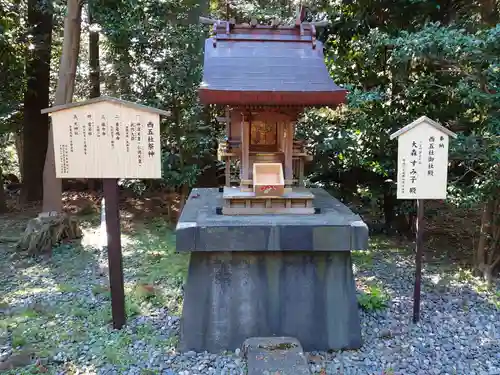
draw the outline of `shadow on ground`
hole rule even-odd
[[[177,341],[178,317],[182,304],[182,286],[187,267],[187,256],[175,253],[174,238],[170,229],[160,220],[136,224],[131,232],[124,231],[122,238],[126,298],[127,328],[118,332],[111,328],[110,292],[109,288],[106,251],[100,245],[99,217],[95,215],[83,216],[84,238],[80,241],[61,245],[53,249],[51,257],[30,258],[17,254],[12,244],[0,246],[0,357],[0,371],[4,370],[6,374],[53,373],[64,370],[69,374],[83,367],[90,371],[109,363],[126,369],[141,356],[147,357],[147,346],[141,350],[134,347],[137,341],[164,350],[175,347]],[[31,215],[10,215],[2,220],[3,232],[7,231],[13,235],[20,235]]]

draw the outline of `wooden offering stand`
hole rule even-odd
[[[274,197],[281,197],[284,193],[284,182],[282,164],[280,163],[254,163],[253,167],[254,185],[253,190],[257,198],[258,197],[263,197],[267,198]]]

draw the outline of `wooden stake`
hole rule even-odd
[[[103,183],[105,203],[105,214],[107,238],[108,261],[111,297],[112,313],[113,327],[116,329],[121,329],[125,323],[125,307],[124,288],[120,229],[119,206],[119,199],[117,179],[104,179]]]
[[[424,222],[424,200],[420,198],[417,202],[417,209],[416,232],[416,244],[415,261],[416,265],[415,270],[414,301],[413,312],[413,323],[417,323],[419,321],[420,309],[421,285],[422,256],[423,252],[423,244]]]

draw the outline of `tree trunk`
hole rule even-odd
[[[475,255],[474,263],[481,272],[486,262],[487,244],[487,239],[489,234],[490,216],[490,206],[488,202],[483,205],[483,210],[481,218],[479,239]]]
[[[190,191],[188,184],[183,184],[181,187],[181,194],[180,199],[179,212],[182,212],[187,199],[189,195],[189,189]]]
[[[484,24],[490,26],[495,26],[499,21],[499,14],[497,6],[497,0],[478,0],[480,12],[481,20]]]
[[[7,207],[6,202],[4,185],[3,176],[3,171],[1,165],[0,166],[0,213],[3,213],[7,211]]]
[[[485,274],[485,278],[490,284],[493,280],[493,274],[500,263],[500,254],[499,250],[500,246],[500,199],[497,199],[492,205],[491,219],[490,224],[490,236],[489,253],[487,258],[488,268],[487,272]]]
[[[90,90],[89,97],[92,98],[98,97],[101,95],[100,88],[100,76],[99,53],[99,31],[89,31],[89,58],[90,76],[89,74],[90,82]],[[93,10],[94,12],[92,0],[88,0],[88,21],[91,26],[94,23]],[[88,186],[91,191],[96,191],[98,186],[98,180],[94,179],[88,179]]]
[[[20,132],[16,132],[14,135],[15,145],[20,175],[20,180],[24,182],[23,169],[24,162],[23,155],[24,149],[23,144],[24,146],[23,137],[23,133],[22,131]],[[43,166],[40,170],[40,172],[44,172],[43,171]],[[48,130],[48,125],[47,127],[47,132]],[[42,159],[43,161],[43,156]]]
[[[41,114],[41,110],[49,106],[50,64],[53,21],[53,15],[51,1],[37,0],[28,0],[28,26],[33,36],[34,49],[28,51],[26,62],[27,83],[24,98],[24,121],[22,133],[21,149],[19,153],[19,164],[23,185],[21,196],[22,202],[40,201],[43,195],[43,181],[44,159],[47,152],[49,124],[48,114]],[[15,146],[19,146],[17,141]]]
[[[54,105],[60,105],[68,103],[72,101],[80,43],[81,23],[81,13],[82,3],[78,0],[67,0],[67,13],[64,25],[64,38],[59,70],[59,74]],[[46,155],[43,176],[43,212],[56,212],[60,213],[62,210],[62,187],[61,180],[56,178],[55,161],[55,157],[52,132],[53,132],[52,126],[49,127],[48,147]]]
[[[393,191],[391,183],[387,182],[384,182],[383,189],[383,207],[385,227],[387,234],[391,233],[394,228],[395,210],[396,202],[396,198]]]
[[[119,83],[120,97],[124,99],[131,100],[131,94],[132,92],[130,82],[131,84],[131,76],[133,72],[131,65],[131,56],[129,52],[130,47],[130,43],[128,42],[122,44],[122,53],[120,57],[119,66]]]
[[[500,262],[500,254],[498,254],[498,243],[500,236],[500,230],[497,224],[499,214],[498,203],[495,199],[484,203],[480,227],[480,234],[474,261],[477,270],[487,282],[491,283],[493,276],[493,272],[495,268]]]
[[[100,75],[99,52],[99,31],[89,31],[89,51],[90,81],[90,98],[98,97],[101,95],[100,88]],[[93,5],[91,1],[89,1],[88,6],[88,15],[89,23],[91,26],[94,22],[93,11]]]

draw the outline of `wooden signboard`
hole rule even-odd
[[[42,112],[49,112],[52,119],[56,172],[57,178],[161,178],[161,156],[159,118],[160,114],[168,115],[168,111],[163,111],[110,97],[100,97],[86,101],[50,108]]]
[[[49,113],[52,119],[56,174],[56,178],[103,178],[104,198],[101,218],[105,218],[113,326],[119,330],[125,323],[125,298],[124,293],[120,227],[118,178],[161,178],[161,151],[159,121],[160,114],[169,116],[169,112],[110,97],[99,97],[93,99],[44,109],[41,113]]]
[[[448,145],[450,136],[456,139],[456,134],[424,115],[415,121],[391,135],[390,139],[398,138],[397,196],[398,199],[411,199],[417,201],[416,238],[416,261],[413,316],[413,323],[418,322],[420,309],[420,297],[424,223],[424,199],[445,199],[447,194]]]
[[[391,135],[391,139],[398,138],[398,156],[397,199],[446,199],[447,184],[448,154],[449,136],[456,136],[452,132],[427,117],[423,116],[406,127]]]

